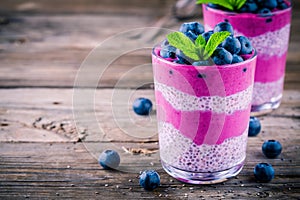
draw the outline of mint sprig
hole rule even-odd
[[[206,60],[210,58],[219,44],[223,42],[230,34],[230,32],[226,31],[221,31],[223,32],[219,32],[213,33],[207,43],[202,35],[198,36],[194,43],[184,34],[181,32],[174,32],[167,35],[167,37],[169,44],[175,47],[183,52],[185,56],[190,58],[194,60]]]
[[[210,57],[211,57],[215,50],[218,46],[220,44],[230,35],[231,35],[231,33],[227,31],[223,31],[221,32],[217,32],[212,34],[207,43],[204,50],[204,60],[206,60]]]
[[[195,60],[199,60],[199,56],[198,49],[194,43],[185,35],[181,32],[174,32],[167,35],[167,38],[170,44],[178,49],[179,49],[188,57]]]
[[[197,0],[196,4],[202,4],[211,3],[219,5],[228,9],[232,11],[239,10],[246,2],[246,0]]]

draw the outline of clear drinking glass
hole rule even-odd
[[[253,86],[256,61],[256,53],[254,53],[246,60],[240,63],[230,65],[196,66],[178,64],[159,57],[160,46],[156,46],[153,50],[152,55],[152,61],[154,77],[159,140],[160,156],[162,165],[166,172],[177,179],[184,182],[195,184],[209,184],[223,181],[238,174],[242,169],[246,155],[246,148]]]
[[[245,13],[239,13],[229,12],[212,8],[204,4],[202,5],[205,28],[206,30],[210,30],[217,24],[223,21],[227,21],[234,27],[235,35],[243,35],[249,38],[257,51],[257,63],[255,75],[255,79],[251,112],[261,113],[268,112],[279,107],[282,97],[285,71],[290,31],[291,21],[291,14],[292,10],[291,7],[287,9],[275,11],[268,15]]]

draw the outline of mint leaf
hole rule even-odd
[[[221,32],[217,32],[212,34],[207,43],[204,50],[204,59],[206,60],[210,57],[211,57],[213,53],[220,43],[222,43],[230,34],[231,33],[227,31],[223,31]]]
[[[202,4],[211,3],[219,5],[224,7],[230,10],[234,10],[234,5],[233,5],[234,3],[230,0],[197,0],[197,4]],[[238,1],[240,0],[236,0]]]
[[[206,44],[206,42],[205,38],[201,35],[199,35],[195,41],[195,44],[197,48],[199,48],[204,49]]]
[[[235,4],[235,8],[238,10],[245,4],[247,0],[236,0]]]
[[[188,57],[194,60],[206,60],[211,57],[218,45],[224,41],[231,33],[227,31],[221,31],[223,32],[219,32],[213,33],[207,43],[206,44],[205,38],[201,35],[198,36],[194,43],[184,34],[181,32],[174,32],[167,35],[167,37],[169,44],[182,51],[186,57]]]
[[[195,43],[195,44],[198,50],[200,57],[200,59],[203,59],[203,55],[204,49],[206,45],[206,41],[204,37],[201,35],[200,35],[196,38]]]
[[[237,1],[235,0],[229,0],[229,3],[232,5]]]
[[[174,32],[169,34],[168,33],[167,37],[169,44],[173,46],[182,51],[185,55],[186,56],[194,60],[199,60],[199,55],[198,50],[195,44],[185,35],[181,32]]]
[[[246,2],[246,0],[197,0],[197,4],[211,3],[219,5],[228,9],[232,11],[237,10],[239,10]]]

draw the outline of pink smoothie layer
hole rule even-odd
[[[184,135],[192,140],[197,145],[203,144],[207,144],[211,145],[223,143],[226,139],[233,137],[240,136],[248,125],[249,119],[250,103],[246,110],[239,110],[229,115],[222,113],[216,113],[209,111],[183,111],[177,110],[170,105],[161,94],[162,93],[156,91],[155,95],[157,105],[161,107],[160,113],[157,113],[158,121],[163,121],[171,124]]]
[[[181,65],[167,61],[157,56],[158,50],[157,48],[152,58],[155,83],[164,85],[160,87],[172,88],[171,93],[176,93],[180,96],[185,95],[183,99],[191,99],[191,101],[196,98],[209,98],[216,96],[222,99],[231,95],[242,94],[253,86],[256,57],[248,59],[242,63],[238,63],[233,65],[221,66],[199,66]],[[232,113],[221,112],[217,112],[208,108],[212,105],[207,105],[208,109],[200,110],[181,110],[170,103],[162,93],[156,88],[157,117],[159,122],[164,122],[172,124],[181,134],[190,139],[197,145],[206,144],[212,145],[216,144],[220,144],[226,139],[239,136],[247,129],[249,120],[251,95],[249,96],[250,101],[244,103],[248,104],[242,108],[234,110]],[[243,100],[234,97],[230,100],[238,102]],[[188,104],[192,102],[181,102],[184,104]],[[201,77],[198,76],[200,72]]]
[[[278,80],[283,77],[285,73],[286,59],[287,53],[283,54],[285,55],[279,56],[273,56],[269,59],[262,59],[261,56],[258,55],[258,62],[257,60],[259,66],[256,67],[255,77],[255,81],[263,83],[274,82]],[[264,67],[259,67],[262,66]]]
[[[166,60],[162,59],[158,59],[154,58],[153,63],[154,63],[153,68],[155,74],[155,78],[157,82],[165,84],[173,87],[181,91],[193,95],[198,96],[212,96],[216,95],[221,96],[227,96],[244,90],[252,84],[252,80],[248,73],[253,74],[256,68],[251,66],[254,64],[248,61],[243,64],[244,65],[236,64],[230,65],[230,67],[222,66],[206,66],[198,67],[167,62]],[[206,78],[199,78],[199,74],[203,75],[204,74]],[[156,50],[157,55],[159,50]],[[246,73],[243,71],[244,69]]]
[[[281,28],[290,23],[291,15],[291,11],[290,13],[291,8],[277,12],[271,16],[265,17],[261,17],[257,14],[247,13],[238,13],[228,12],[211,8],[203,4],[203,10],[204,22],[212,27],[214,27],[218,23],[227,20],[234,28],[238,32],[243,34],[248,37],[255,37],[264,34],[269,31],[273,32]]]
[[[284,76],[287,49],[288,45],[290,23],[291,19],[291,8],[274,12],[271,16],[263,17],[256,14],[246,13],[236,13],[213,9],[203,4],[203,13],[205,26],[212,28],[220,22],[226,20],[234,27],[235,35],[243,35],[249,38],[257,49],[258,55],[255,77],[255,82],[259,82],[264,83],[276,81]]]

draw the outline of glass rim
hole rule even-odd
[[[172,66],[177,67],[183,67],[190,68],[188,67],[201,68],[232,68],[239,67],[242,65],[244,65],[251,62],[256,59],[258,54],[257,55],[257,51],[254,47],[253,50],[253,55],[246,60],[245,60],[242,62],[231,64],[221,65],[217,65],[214,63],[211,65],[205,66],[207,65],[197,66],[184,64],[180,64],[172,62],[161,57],[162,56],[157,55],[156,51],[160,46],[161,43],[160,43],[156,45],[152,48],[152,56],[154,56],[154,57],[162,62],[167,63]]]
[[[264,15],[256,13],[240,13],[232,11],[227,11],[213,8],[208,6],[208,4],[202,4],[202,8],[205,9],[213,10],[214,12],[219,13],[227,13],[229,15],[246,15],[246,14],[251,16],[255,16],[263,18],[272,17],[272,16],[284,13],[289,12],[292,10],[292,6],[291,6],[287,8],[282,10],[278,10],[271,12],[272,13],[268,15]]]

